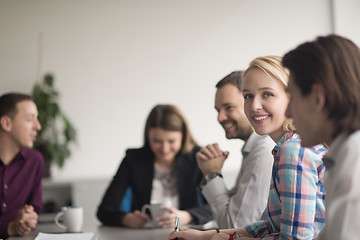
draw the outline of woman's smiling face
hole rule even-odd
[[[256,132],[260,135],[269,135],[275,142],[279,141],[282,136],[285,132],[283,129],[283,124],[286,119],[285,114],[289,101],[289,99],[284,86],[281,82],[272,77],[259,68],[254,68],[247,73],[244,78],[243,83],[244,109],[246,116]]]

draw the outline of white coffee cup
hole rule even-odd
[[[58,212],[56,216],[55,217],[55,222],[57,226],[64,229],[68,232],[82,232],[83,218],[83,208],[81,207],[67,206],[61,208],[62,211]],[[62,224],[60,223],[59,222],[60,218],[62,218]]]
[[[164,209],[160,208],[165,204],[161,203],[155,203],[151,204],[147,204],[143,205],[141,212],[146,213],[148,209],[151,219],[146,225],[146,227],[161,227],[161,226],[157,220],[157,218],[168,213],[168,211]]]

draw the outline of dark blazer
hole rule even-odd
[[[121,226],[121,221],[127,212],[121,211],[119,207],[122,201],[127,188],[131,186],[132,193],[131,211],[140,210],[144,204],[150,204],[152,185],[154,174],[154,153],[148,148],[144,147],[137,149],[128,149],[124,158],[117,172],[107,190],[98,208],[97,215],[98,218],[104,225]],[[202,196],[198,187],[203,175],[197,165],[195,154],[200,148],[196,146],[190,154],[178,154],[176,158],[175,169],[177,181],[179,197],[179,209],[188,211],[196,220],[195,224],[203,224],[213,219],[210,207]]]

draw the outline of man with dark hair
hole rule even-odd
[[[235,71],[226,76],[216,85],[217,89],[215,100],[215,107],[218,113],[218,121],[223,126],[227,139],[240,139],[245,142],[242,151],[243,158],[242,163],[235,185],[231,190],[227,190],[223,179],[221,173],[222,166],[229,153],[221,150],[217,143],[205,146],[196,154],[197,158],[198,164],[205,177],[205,183],[202,187],[202,192],[208,202],[212,206],[213,215],[217,223],[220,228],[236,228],[250,224],[261,219],[262,215],[266,209],[269,191],[273,158],[271,152],[275,144],[268,136],[259,136],[253,130],[244,112],[244,100],[241,89],[242,81],[242,71]]]
[[[290,95],[290,102],[286,113],[288,118],[293,118],[296,129],[300,136],[302,145],[306,147],[321,143],[325,143],[330,147],[323,159],[326,169],[324,187],[326,194],[326,221],[325,226],[318,236],[317,240],[334,239],[359,239],[360,233],[359,223],[360,219],[360,96],[360,48],[348,39],[336,35],[320,36],[312,41],[303,43],[285,55],[282,63],[290,72],[290,78],[288,88]]]
[[[9,93],[0,96],[0,205],[0,238],[5,238],[18,235],[23,236],[27,234],[37,226],[38,215],[42,209],[42,186],[41,182],[43,174],[44,162],[42,155],[38,151],[31,150],[37,134],[41,127],[38,118],[38,113],[37,108],[31,97],[28,95],[17,93]]]

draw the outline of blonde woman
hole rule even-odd
[[[301,147],[299,135],[295,133],[295,129],[290,119],[286,118],[285,114],[289,101],[289,97],[286,90],[288,82],[288,73],[281,65],[281,57],[275,56],[266,56],[254,59],[244,73],[243,87],[244,105],[245,114],[258,135],[269,135],[277,143],[272,152],[274,159],[266,220],[259,221],[242,228],[214,230],[201,233],[191,230],[182,231],[170,234],[169,239],[177,238],[182,239],[231,239],[236,236],[252,239],[256,238],[267,239],[313,239],[322,229],[325,222],[325,195],[323,186],[324,166],[322,159],[327,149],[322,145],[306,148]]]

